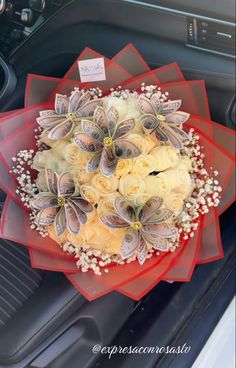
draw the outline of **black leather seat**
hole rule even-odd
[[[44,273],[39,270],[32,269],[30,265],[27,249],[11,242],[1,239],[0,242],[0,329],[16,314],[26,301],[32,297],[32,296],[42,283],[44,278]]]
[[[28,250],[23,246],[0,238],[0,368],[9,367],[13,368],[32,367],[48,367],[65,368],[60,355],[65,347],[68,356],[77,360],[80,356],[80,362],[77,368],[92,367],[97,357],[92,351],[92,347],[96,342],[108,344],[121,327],[132,311],[135,302],[117,293],[112,293],[92,303],[87,302],[85,298],[76,290],[63,274],[59,273],[39,270],[31,268]],[[113,320],[115,314],[117,322],[111,331],[109,320]],[[74,368],[73,362],[67,368]],[[106,314],[102,312],[106,309]]]

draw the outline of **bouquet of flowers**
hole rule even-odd
[[[32,267],[63,272],[87,299],[92,300],[114,290],[138,300],[160,281],[189,281],[196,264],[212,261],[223,257],[219,226],[219,216],[233,202],[235,162],[233,150],[234,146],[234,132],[210,120],[204,81],[185,81],[176,62],[152,71],[132,45],[128,45],[110,60],[88,48],[84,50],[62,79],[29,75],[27,82],[24,109],[0,115],[0,165],[1,171],[0,186],[7,194],[1,220],[1,237],[26,245],[29,249]]]

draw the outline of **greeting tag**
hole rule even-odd
[[[100,57],[102,58],[98,58],[83,60],[78,61],[78,65],[79,69],[80,77],[81,82],[90,82],[106,80],[105,69],[104,58]]]

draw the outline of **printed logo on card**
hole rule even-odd
[[[102,58],[98,58],[83,60],[78,61],[78,65],[79,69],[80,77],[81,82],[90,82],[106,80],[104,58],[100,57]]]

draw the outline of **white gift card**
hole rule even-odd
[[[78,65],[79,69],[80,77],[81,82],[90,82],[106,80],[105,69],[104,58],[102,57],[98,58],[83,60],[78,61]]]

